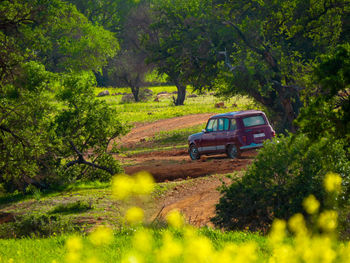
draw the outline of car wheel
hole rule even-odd
[[[189,153],[190,157],[192,160],[196,160],[200,159],[200,155],[198,149],[195,145],[191,144],[190,148],[189,149]]]
[[[235,158],[239,158],[240,156],[240,152],[236,145],[229,145],[227,150],[227,154],[229,158],[233,159]]]

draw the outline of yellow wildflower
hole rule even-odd
[[[318,211],[320,204],[318,200],[316,199],[314,195],[309,195],[308,197],[303,200],[303,206],[305,210],[308,214],[314,214]]]
[[[95,257],[91,257],[93,258],[89,258],[86,262],[87,263],[100,263],[100,261]]]
[[[205,262],[214,262],[215,255],[212,243],[209,239],[203,236],[198,236],[186,241],[188,242],[186,243],[184,254],[185,258],[184,262],[186,263]]]
[[[76,236],[72,236],[74,237],[70,237],[66,242],[66,247],[69,252],[76,252],[81,250],[83,245],[82,246],[82,241],[80,237]]]
[[[148,231],[144,230],[140,230],[136,232],[133,238],[133,245],[136,250],[146,253],[151,251],[152,249],[153,244],[153,240],[152,236]]]
[[[126,213],[125,218],[128,223],[132,225],[140,223],[142,223],[142,222],[144,218],[144,212],[141,208],[137,207],[131,207]]]
[[[134,189],[135,194],[139,194],[144,195],[152,193],[153,189],[154,191],[155,184],[154,180],[151,174],[147,172],[140,172],[135,175],[135,185],[133,191]]]
[[[104,226],[99,226],[89,235],[89,239],[91,243],[97,246],[101,245],[105,245],[110,244],[113,238],[113,232],[111,228]]]
[[[125,175],[126,174],[122,174],[114,177],[112,183],[112,191],[113,197],[117,199],[118,200],[123,200],[127,198],[133,193],[133,189],[135,185],[134,179],[129,176]]]
[[[325,189],[329,192],[339,192],[341,189],[341,184],[342,180],[340,176],[338,174],[334,173],[328,173],[325,177],[324,181],[324,185]]]
[[[285,238],[286,228],[286,222],[283,220],[277,219],[273,222],[271,231],[269,235],[269,239],[272,244],[275,244],[281,242]]]
[[[122,261],[120,262],[123,263],[142,263],[144,262],[143,258],[138,255],[134,254],[132,254],[130,253],[123,257]]]
[[[169,231],[166,231],[163,235],[163,242],[162,247],[158,250],[157,251],[156,256],[157,262],[170,262],[176,258],[182,255],[183,249],[183,248],[180,242],[176,241],[173,236]]]
[[[288,224],[289,227],[295,234],[300,235],[305,235],[307,234],[307,230],[304,219],[303,215],[299,213],[298,213],[294,215],[289,219]]]
[[[334,230],[337,226],[337,221],[338,215],[336,211],[330,210],[328,210],[321,213],[318,221],[319,225],[322,229],[326,231],[330,231]]]
[[[166,219],[168,224],[173,227],[177,228],[181,228],[184,224],[184,218],[179,211],[175,210],[171,210],[167,215]]]

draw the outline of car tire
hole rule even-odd
[[[196,160],[200,159],[200,155],[197,147],[193,144],[191,144],[189,148],[189,153],[191,160]]]
[[[239,158],[240,156],[240,152],[236,145],[229,145],[227,149],[227,153],[228,157],[232,159]]]

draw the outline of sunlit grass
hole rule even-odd
[[[69,237],[64,235],[41,239],[37,238],[14,239],[8,240],[0,240],[0,262],[25,262],[29,263],[46,262],[65,262],[65,256],[67,249],[65,246],[65,242]],[[122,257],[132,246],[132,239],[135,229],[123,229],[125,230],[115,231],[113,240],[110,245],[96,247],[92,244],[87,237],[82,236],[82,241],[85,253],[86,260],[92,257],[98,258],[102,262],[120,262]],[[217,230],[201,229],[200,233],[209,238],[217,248],[222,248],[227,242],[232,242],[238,245],[248,241],[254,241],[258,243],[260,254],[262,258],[266,257],[268,250],[266,238],[256,234],[245,232],[222,232]],[[150,229],[152,236],[154,236],[156,244],[161,244],[162,235],[166,229]],[[176,231],[173,232],[176,236]]]
[[[251,99],[244,96],[236,96],[224,101],[223,98],[218,98],[213,95],[207,94],[192,98],[186,97],[184,105],[180,106],[174,106],[172,100],[172,95],[160,98],[160,102],[155,102],[153,98],[146,102],[130,103],[121,103],[122,95],[112,96],[107,96],[99,98],[106,101],[111,107],[115,107],[122,121],[130,123],[141,122],[152,122],[157,120],[183,116],[192,114],[207,113],[221,113],[233,111],[253,109],[262,109]],[[159,86],[157,87],[147,87],[150,89],[156,94],[160,92],[171,92],[176,91],[176,86]],[[130,89],[125,88],[111,89],[108,89],[110,93],[123,92],[130,93]],[[216,108],[215,104],[222,101],[225,103],[225,108]],[[106,89],[96,88],[95,93],[96,93]],[[192,91],[189,87],[188,94]]]

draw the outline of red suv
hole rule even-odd
[[[274,131],[265,115],[262,111],[254,110],[248,110],[246,111],[240,111],[221,114],[213,116],[208,120],[206,127],[202,132],[190,135],[188,139],[189,147],[189,154],[192,160],[199,159],[201,154],[213,154],[226,153],[231,158],[239,157],[241,151],[261,147],[264,140],[269,139],[275,136],[275,131]]]

